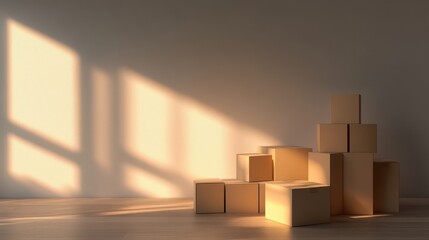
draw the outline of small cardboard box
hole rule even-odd
[[[224,182],[219,179],[200,179],[198,180],[194,180],[194,190],[195,195],[194,202],[194,209],[196,213],[225,213],[225,203],[224,205],[225,197],[225,186]]]
[[[317,147],[319,152],[333,153],[344,152],[348,152],[348,124],[317,124]]]
[[[273,177],[274,181],[297,180],[308,180],[308,153],[313,150],[310,148],[291,146],[265,146],[260,148],[263,153],[272,155],[273,161],[274,173]]]
[[[343,153],[327,153],[309,152],[309,181],[327,185],[331,186],[330,187],[330,203],[331,215],[338,215],[343,213]]]
[[[400,183],[399,172],[400,167],[398,162],[392,161],[375,161],[374,164],[374,211],[381,213],[394,213],[399,212],[399,187]]]
[[[349,124],[349,152],[375,153],[377,152],[377,124]]]
[[[317,224],[326,223],[330,221],[329,186],[309,182],[300,184],[292,183],[266,183],[266,198],[265,217],[270,220],[291,226],[297,226]]]
[[[345,214],[365,214],[363,215],[373,214],[373,167],[374,153],[343,153],[344,169],[343,198],[344,208],[343,210]]]
[[[225,184],[225,205],[226,213],[253,213],[257,214],[259,211],[259,187],[258,183],[252,183],[246,182],[239,180],[224,180]]]
[[[273,180],[273,163],[272,156],[268,154],[252,153],[250,154],[237,154],[237,179],[250,182],[269,181]]]
[[[331,96],[331,123],[361,123],[361,96],[358,94],[351,94],[349,95],[337,95]]]

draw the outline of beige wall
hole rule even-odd
[[[429,196],[429,151],[426,145],[429,139],[429,115],[424,104],[428,101],[429,3],[425,1],[212,1],[205,0],[185,1],[43,1],[0,1],[0,197],[116,196],[176,197],[191,196],[193,177],[235,177],[235,153],[256,151],[258,145],[285,144],[316,147],[316,124],[329,122],[329,95],[337,93],[361,93],[363,98],[363,122],[379,124],[379,156],[401,161],[401,196]]]

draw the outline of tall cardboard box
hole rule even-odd
[[[262,152],[268,154],[272,155],[273,161],[274,173],[273,178],[275,181],[294,180],[308,180],[308,153],[313,150],[310,148],[291,146],[265,146],[261,148]]]
[[[366,215],[373,214],[373,167],[374,153],[343,153],[344,171],[343,196],[344,208],[343,210],[345,214],[361,214]]]
[[[253,213],[257,214],[259,211],[259,187],[258,183],[254,183],[246,182],[239,180],[225,180],[225,205],[226,213]]]
[[[361,123],[361,96],[358,94],[351,94],[349,95],[337,95],[331,96],[331,123]]]
[[[349,152],[375,153],[377,152],[377,124],[349,124]]]
[[[249,154],[237,154],[237,179],[250,182],[269,181],[273,180],[273,163],[272,156],[268,154],[251,153]]]
[[[266,199],[265,216],[267,219],[291,226],[297,226],[317,224],[326,223],[330,221],[329,186],[309,182],[305,184],[283,183],[266,183]]]
[[[194,200],[194,209],[196,213],[225,213],[225,207],[224,203],[225,199],[225,186],[224,182],[219,179],[200,179],[198,180],[194,180],[194,190],[195,195]]]
[[[340,152],[348,152],[348,124],[317,124],[317,147],[319,152],[335,153]]]
[[[374,211],[381,213],[394,213],[399,212],[399,190],[400,182],[399,171],[400,167],[398,162],[392,161],[375,161],[374,164]]]
[[[329,153],[309,152],[309,165],[308,174],[310,182],[315,182],[331,186],[330,187],[330,203],[331,215],[338,215],[343,213],[343,153]]]

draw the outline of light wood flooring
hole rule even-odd
[[[291,228],[265,219],[263,215],[215,214],[195,215],[192,209],[192,199],[176,199],[104,198],[93,198],[89,199],[20,199],[14,200],[0,199],[0,240],[22,239],[27,240],[48,240],[53,239],[64,240],[79,239],[98,240],[123,239],[127,240],[146,239],[281,239],[386,239],[390,240],[399,239],[429,239],[429,199],[401,199],[401,213],[392,215],[358,216],[340,216],[332,218],[332,222],[328,224]]]

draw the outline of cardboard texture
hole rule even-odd
[[[290,146],[266,146],[261,148],[261,152],[272,155],[273,161],[274,173],[273,177],[274,181],[295,180],[308,180],[308,152],[311,152],[313,150],[310,148]]]
[[[264,214],[265,212],[265,187],[267,183],[273,183],[273,181],[270,181],[266,182],[259,182],[259,212],[260,214]]]
[[[400,180],[399,174],[400,170],[399,163],[394,161],[375,161],[374,164],[374,211],[380,213],[394,213],[399,212],[399,190]]]
[[[202,179],[200,180],[194,180],[194,190],[195,195],[194,202],[194,209],[196,213],[225,213],[225,184],[219,179]]]
[[[269,181],[273,180],[273,161],[271,155],[265,154],[251,153],[253,154],[237,154],[237,179],[250,182]]]
[[[331,96],[331,123],[361,123],[361,96],[358,94],[351,94],[349,95],[337,95]]]
[[[310,152],[309,155],[309,174],[308,174],[310,182],[315,182],[331,186],[330,187],[330,203],[331,215],[338,215],[343,213],[343,153],[326,153]]]
[[[374,153],[344,153],[343,156],[344,165],[343,202],[343,212],[346,214],[373,214],[373,165]]]
[[[308,182],[303,184],[289,183],[266,183],[266,199],[265,216],[267,219],[291,226],[299,226],[326,223],[330,221],[329,186]]]
[[[348,124],[317,124],[317,147],[319,152],[335,153],[340,152],[348,152]]]
[[[259,213],[261,214],[265,213],[265,187],[266,183],[259,183]]]
[[[377,124],[349,124],[349,152],[375,153],[377,152]]]
[[[225,180],[225,209],[227,213],[259,213],[259,187],[258,183],[252,183],[246,182],[239,180]]]

